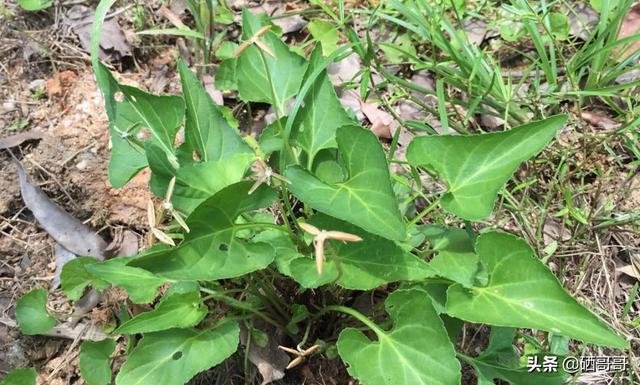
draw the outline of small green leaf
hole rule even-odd
[[[198,153],[203,161],[226,159],[238,153],[251,153],[250,149],[241,138],[237,130],[232,127],[224,117],[219,108],[213,101],[210,96],[193,73],[181,59],[178,64],[186,106],[185,142],[189,148]]]
[[[319,151],[326,148],[336,147],[335,135],[337,128],[354,123],[343,108],[329,79],[325,70],[317,78],[305,96],[304,103],[296,116],[294,138],[299,146],[306,151],[308,158],[308,170]],[[309,66],[307,70],[307,77],[314,73],[318,66],[322,64],[322,59],[319,48],[312,52]]]
[[[114,333],[129,334],[146,333],[164,330],[172,328],[186,328],[197,325],[207,315],[207,308],[202,302],[198,292],[188,292],[186,293],[177,293],[164,297],[154,310],[140,314],[120,326]]]
[[[113,259],[102,263],[87,265],[86,269],[93,275],[116,286],[121,287],[127,292],[132,302],[137,303],[149,303],[156,297],[158,288],[165,283],[165,280],[156,276],[152,273],[143,269],[125,265],[125,260],[121,261],[117,259]]]
[[[20,368],[12,370],[0,383],[0,385],[36,385],[36,378],[37,374],[34,368]]]
[[[348,328],[341,332],[337,344],[340,356],[348,365],[348,373],[362,383],[368,385],[456,385],[460,383],[460,366],[454,349],[441,320],[436,313],[426,293],[418,288],[409,290],[398,290],[389,295],[385,303],[385,308],[393,321],[393,328],[388,332],[377,327],[373,330],[377,337],[377,341],[372,341],[358,329]]]
[[[393,64],[399,64],[407,62],[407,61],[414,62],[417,56],[417,52],[415,45],[408,33],[404,33],[397,38],[392,44],[388,43],[380,42],[380,48],[385,54],[389,62]]]
[[[420,230],[431,244],[432,249],[437,254],[427,263],[435,276],[443,277],[462,284],[467,287],[473,286],[476,273],[478,272],[479,266],[479,258],[475,252],[473,243],[468,234],[465,230],[456,228],[448,228],[436,225],[421,226]]]
[[[290,269],[292,277],[306,288],[314,288],[333,281],[345,288],[355,290],[370,290],[386,283],[401,281],[412,281],[424,279],[428,276],[430,271],[426,263],[417,257],[403,250],[392,241],[368,233],[357,227],[322,214],[317,214],[309,222],[321,230],[346,232],[360,236],[363,240],[359,242],[347,243],[332,240],[325,249],[327,259],[322,275],[318,276],[314,259],[303,257],[294,259],[290,263]]]
[[[322,52],[323,56],[329,56],[336,50],[339,39],[338,31],[335,25],[327,21],[319,19],[314,19],[306,26],[313,37],[313,38],[319,42],[322,48]]]
[[[101,280],[97,279],[90,273],[86,270],[86,266],[98,263],[97,259],[90,257],[77,257],[64,265],[60,276],[62,289],[69,299],[76,301],[80,299],[83,294],[85,289],[89,284],[93,284],[96,289],[101,290],[107,287],[109,284]]]
[[[405,225],[399,210],[396,198],[391,187],[389,171],[384,151],[373,133],[356,126],[344,126],[337,130],[337,143],[349,176],[343,183],[327,184],[300,167],[294,166],[288,168],[285,175],[292,182],[290,188],[294,195],[318,211],[349,222],[371,233],[393,240],[403,240],[407,237]]]
[[[35,289],[24,295],[18,302],[16,306],[16,318],[20,326],[21,331],[25,334],[30,335],[34,335],[44,333],[48,331],[56,325],[56,319],[49,315],[46,308],[47,298],[47,291],[44,289]]]
[[[464,136],[423,136],[413,139],[407,151],[407,159],[414,166],[424,166],[436,172],[448,185],[448,191],[441,197],[440,201],[444,209],[467,220],[480,220],[490,215],[499,190],[517,169],[521,163],[539,153],[553,138],[564,125],[567,119],[567,115],[559,115],[544,120],[531,123],[503,132]]]
[[[131,353],[116,378],[116,385],[183,385],[198,373],[208,369],[219,364],[236,351],[239,341],[239,325],[234,322],[227,322],[212,330],[208,329],[201,330],[193,329],[175,329],[154,333],[146,334],[138,345]]]
[[[81,345],[79,360],[80,369],[82,377],[88,385],[110,385],[112,377],[112,371],[109,358],[116,348],[116,342],[112,339],[107,339],[100,341],[84,341]]]
[[[550,12],[549,17],[550,27],[553,37],[559,40],[567,40],[569,37],[569,27],[568,18],[565,14],[557,12]]]
[[[234,222],[241,213],[269,206],[276,197],[274,190],[263,186],[249,195],[248,192],[253,183],[249,181],[244,181],[229,186],[223,189],[197,207],[187,219],[187,224],[192,231],[185,235],[184,241],[178,247],[159,253],[136,259],[130,265],[143,268],[166,278],[178,280],[214,280],[236,277],[267,267],[274,260],[274,248],[268,244],[239,238],[236,233],[241,225]]]
[[[45,9],[53,5],[53,0],[19,0],[17,1],[21,8],[22,8],[27,11],[37,11]]]
[[[478,286],[468,289],[459,284],[452,285],[448,291],[447,314],[470,322],[483,323],[500,326],[539,329],[563,335],[591,343],[627,349],[628,345],[624,338],[617,335],[602,321],[582,306],[564,290],[554,275],[538,260],[533,251],[525,241],[506,233],[491,232],[480,235],[476,244],[476,251],[489,274],[489,280],[487,286]]]
[[[499,379],[507,382],[513,385],[561,385],[565,383],[566,374],[561,371],[545,373],[541,372],[530,372],[527,368],[519,367],[519,355],[513,344],[513,340],[515,336],[516,330],[511,328],[492,327],[489,341],[489,345],[485,351],[475,358],[464,356],[461,357],[476,370],[479,380],[479,384],[494,384],[494,379]],[[560,366],[561,361],[558,360]]]
[[[277,111],[284,113],[285,102],[297,94],[305,72],[307,64],[304,58],[290,51],[286,44],[274,33],[270,31],[261,36],[261,40],[275,56],[275,58],[268,53],[263,51],[254,44],[250,44],[238,58],[236,70],[239,94],[244,101],[262,102],[272,104]],[[244,8],[243,15],[243,39],[247,40],[256,34],[262,25],[258,17],[251,14],[248,10]]]

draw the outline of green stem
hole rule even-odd
[[[352,316],[365,325],[370,329],[375,332],[379,339],[384,337],[384,331],[379,328],[373,321],[369,320],[366,316],[359,312],[355,310],[348,307],[336,305],[329,305],[320,310],[316,317],[324,313],[331,311],[340,312]]]
[[[415,225],[415,224],[433,210],[439,203],[439,198],[435,200],[428,206],[409,222],[409,226]]]
[[[274,320],[270,317],[262,312],[236,299],[217,292],[213,290],[202,287],[200,287],[200,291],[210,294],[211,298],[223,301],[230,306],[243,310],[247,311],[259,317],[268,323],[284,331],[287,330],[285,326]]]

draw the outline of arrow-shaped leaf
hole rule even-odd
[[[522,162],[532,157],[541,151],[564,125],[567,119],[567,115],[559,115],[544,120],[531,123],[503,132],[464,136],[424,136],[413,139],[407,150],[407,160],[414,166],[424,166],[436,172],[448,185],[448,190],[439,200],[446,210],[467,220],[479,220],[490,215],[499,190],[506,183]]]
[[[325,183],[299,166],[289,167],[286,171],[286,177],[292,182],[290,188],[294,195],[318,211],[349,222],[377,235],[394,240],[402,240],[406,238],[406,229],[399,210],[397,201],[391,186],[388,166],[383,149],[374,134],[357,126],[344,126],[337,130],[337,143],[348,173],[348,179],[343,182],[332,184]]]
[[[624,339],[617,335],[601,320],[582,306],[564,290],[554,275],[538,260],[533,251],[525,241],[509,234],[496,232],[490,232],[479,236],[476,245],[476,251],[489,274],[488,285],[466,289],[460,284],[454,284],[448,289],[447,314],[467,321],[502,326],[538,329],[560,334],[587,342],[621,348],[627,348],[628,344]]]
[[[308,160],[308,169],[310,169],[317,154],[320,150],[336,146],[335,137],[337,128],[353,123],[349,116],[343,108],[327,75],[325,69],[314,82],[304,98],[304,105],[298,112],[294,126],[297,130],[294,137],[298,145],[307,152]],[[319,66],[324,64],[321,50],[318,46],[312,53],[306,77],[311,76]]]
[[[226,159],[233,155],[240,153],[251,153],[250,149],[244,142],[237,131],[227,121],[218,107],[193,73],[181,59],[178,64],[186,108],[185,133],[185,144],[192,150],[197,152],[203,161]]]
[[[201,330],[193,329],[174,329],[145,335],[141,342],[131,353],[116,378],[116,385],[183,385],[198,373],[219,364],[236,351],[239,340],[239,328],[236,322],[227,322],[212,330],[208,329]]]
[[[112,185],[117,188],[122,186],[147,164],[142,143],[148,139],[143,136],[149,133],[152,142],[161,147],[168,157],[176,158],[173,154],[173,142],[177,131],[182,122],[184,114],[184,102],[182,98],[177,96],[161,96],[149,94],[135,88],[119,84],[107,68],[101,63],[94,69],[98,78],[102,80],[101,88],[105,101],[105,107],[110,124],[112,151],[109,167],[109,178]]]
[[[372,341],[358,329],[348,328],[341,332],[337,344],[340,356],[348,365],[349,374],[365,385],[456,385],[460,383],[460,366],[444,325],[434,309],[426,292],[418,289],[398,290],[391,294],[385,302],[385,308],[393,321],[393,328],[388,332],[377,327],[373,330],[377,337],[377,341]]]
[[[244,101],[263,102],[272,104],[277,111],[284,112],[284,102],[296,95],[299,90],[307,64],[304,58],[290,51],[286,44],[274,33],[269,31],[260,37],[261,41],[270,52],[264,51],[255,44],[250,44],[238,58],[236,70],[239,94]],[[246,8],[243,12],[243,39],[247,40],[255,36],[263,25],[257,16],[252,15]]]
[[[244,226],[235,223],[235,219],[244,212],[269,206],[275,198],[275,191],[263,185],[249,196],[248,192],[253,184],[250,180],[228,186],[198,206],[188,218],[186,222],[192,232],[185,235],[185,239],[178,247],[136,259],[129,265],[143,268],[165,278],[180,280],[213,280],[236,277],[265,267],[274,260],[275,251],[268,243],[249,241],[237,237],[236,233]]]

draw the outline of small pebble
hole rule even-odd
[[[5,113],[6,112],[10,112],[14,110],[15,108],[15,103],[11,102],[4,102],[2,106]]]
[[[43,88],[45,84],[45,80],[43,79],[35,79],[29,83],[28,88],[31,91],[35,91]]]
[[[81,171],[87,170],[88,164],[87,160],[84,159],[82,160],[76,164],[76,168]]]

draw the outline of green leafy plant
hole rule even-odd
[[[416,137],[408,148],[407,157],[412,173],[391,175],[387,153],[374,134],[354,122],[340,104],[327,75],[327,66],[345,50],[334,50],[319,23],[318,45],[307,59],[286,46],[265,18],[243,12],[243,42],[223,64],[228,69],[226,83],[236,88],[242,101],[271,104],[278,118],[256,139],[241,135],[229,112],[214,103],[190,69],[182,62],[177,63],[183,88],[181,96],[157,96],[119,84],[93,51],[94,70],[106,103],[113,146],[109,171],[112,185],[121,187],[145,166],[152,170],[150,189],[164,202],[161,208],[152,207],[154,236],[162,242],[135,256],[100,261],[86,257],[67,264],[61,274],[63,292],[77,300],[88,285],[99,291],[111,285],[125,290],[132,303],[152,304],[152,309],[121,321],[109,340],[83,343],[80,356],[81,373],[89,385],[110,383],[111,360],[125,360],[114,381],[118,385],[182,385],[198,373],[220,364],[239,349],[241,327],[251,331],[256,319],[284,333],[293,344],[303,345],[315,338],[312,351],[321,355],[336,347],[350,374],[364,385],[460,384],[462,361],[475,369],[482,384],[498,379],[514,384],[562,384],[566,373],[528,373],[515,347],[516,327],[548,332],[545,343],[529,355],[549,353],[552,335],[621,349],[629,347],[627,341],[568,294],[524,239],[488,228],[476,233],[470,223],[490,216],[499,193],[520,165],[543,150],[565,124],[568,117],[557,115],[502,132],[460,136],[449,135]],[[18,305],[20,325],[25,333],[45,333],[55,322],[46,311],[46,292],[40,290],[25,295]],[[455,351],[455,342],[464,321],[492,326],[489,347],[476,358]],[[406,187],[423,200],[422,170],[447,187],[421,213],[398,203],[397,188]],[[368,315],[349,306],[357,290],[372,290],[384,285],[391,294]],[[419,223],[437,205],[466,222],[465,228]],[[321,333],[318,327],[329,314],[338,312],[351,317],[334,319],[333,329]],[[94,37],[94,48],[102,19],[112,1],[103,1],[98,8]],[[116,339],[127,340],[127,348],[116,351]],[[176,133],[184,127],[184,143],[176,143]],[[294,95],[297,99],[289,110],[287,103]]]

